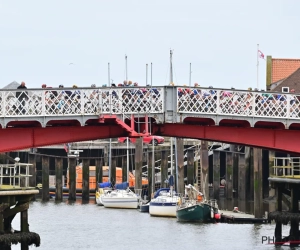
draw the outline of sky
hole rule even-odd
[[[150,1],[132,0],[112,0],[108,1],[100,0],[53,0],[49,1],[31,0],[0,0],[0,89],[13,81],[25,81],[28,88],[39,88],[44,83],[55,88],[61,83],[66,87],[75,84],[79,87],[90,87],[92,83],[100,87],[112,81],[117,84],[126,79],[125,55],[127,55],[127,79],[145,86],[147,82],[157,86],[168,85],[170,81],[170,50],[173,50],[173,82],[177,85],[189,85],[190,79],[192,85],[197,82],[203,87],[247,89],[257,87],[257,68],[259,78],[258,87],[265,90],[266,76],[266,60],[260,59],[257,67],[257,44],[265,56],[270,55],[275,58],[300,58],[300,36],[299,29],[300,17],[298,13],[300,1],[296,0],[281,1],[235,0],[154,0]],[[146,64],[148,64],[148,78],[146,72]]]

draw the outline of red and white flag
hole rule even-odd
[[[264,55],[259,49],[258,52],[259,58],[265,59],[264,56]]]
[[[67,153],[68,153],[69,149],[69,145],[68,144],[64,144],[64,148]]]

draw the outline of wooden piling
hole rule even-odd
[[[226,191],[226,198],[228,199],[232,199],[233,197],[233,153],[231,152],[226,152],[226,172],[225,176],[226,180],[226,187],[225,185]]]
[[[262,186],[262,149],[258,148],[254,148],[253,151],[254,171],[254,214],[255,218],[261,218],[262,216],[263,205]]]
[[[89,166],[90,164],[89,159],[83,159],[82,166],[82,200],[84,201],[88,201],[89,199],[89,171],[90,173]]]
[[[201,140],[200,158],[201,166],[201,174],[202,184],[201,182],[202,187],[200,187],[200,191],[202,191],[208,200],[209,196],[209,175],[208,177],[209,171],[208,172],[209,168],[208,149],[208,142],[203,140]]]
[[[162,188],[166,188],[167,187],[167,183],[164,181],[168,179],[168,157],[169,151],[163,150],[161,152],[161,186]]]
[[[269,177],[271,177],[274,173],[274,169],[273,167],[274,165],[275,151],[269,150],[268,158],[269,164]],[[270,181],[269,183],[269,197],[274,197],[275,195],[275,190],[276,189],[272,188]]]
[[[152,186],[156,184],[154,183],[152,183],[153,178],[152,177],[153,170],[152,168],[154,167],[152,161],[152,155],[153,155],[152,151],[149,151],[148,154],[147,160],[147,164],[148,168],[147,166],[148,180],[148,197],[147,197],[149,201],[151,199],[152,191]]]
[[[135,152],[135,189],[142,189],[142,172],[143,154],[143,142],[142,137],[140,137],[136,139]]]
[[[237,191],[238,193],[238,184],[239,186],[238,179],[238,174],[239,162],[238,153],[236,152],[234,153],[233,154],[233,189],[235,192],[233,193],[234,197],[232,198],[237,198],[238,196]]]
[[[116,156],[112,156],[111,161],[111,166],[109,171],[111,171],[111,183],[113,183],[115,185],[117,183],[116,172],[116,167],[117,163],[116,162],[117,158]]]
[[[181,194],[184,194],[185,190],[184,177],[184,149],[183,138],[176,138],[177,154],[177,172],[178,180],[177,178],[178,183],[176,185],[177,189],[176,191]]]
[[[62,201],[63,199],[63,187],[62,183],[63,169],[63,159],[61,158],[55,158],[55,167],[56,183],[55,200],[58,201]]]
[[[253,166],[253,148],[249,147],[245,147],[245,154],[246,172],[246,177],[247,175],[246,183],[246,187],[247,199],[249,200],[253,200],[254,198],[254,182],[253,173],[254,175]]]
[[[290,223],[290,233],[289,240],[292,241],[296,242],[298,243],[293,243],[291,242],[290,247],[297,247],[299,244],[299,221],[295,220],[291,220]],[[297,185],[291,185],[291,212],[294,213],[298,213],[299,211],[299,202],[298,204],[299,196],[299,189]]]
[[[194,150],[192,149],[188,149],[187,152],[187,184],[195,185],[194,184],[195,175],[194,164]]]
[[[280,185],[276,185],[276,194],[277,198],[276,205],[276,209],[278,212],[282,212],[282,195],[283,187]],[[280,221],[276,221],[275,232],[275,242],[282,242],[282,223]]]
[[[104,159],[97,159],[95,160],[96,170],[96,189],[97,191],[98,183],[102,183],[103,175],[103,167],[102,169],[103,162],[102,164],[103,160]]]
[[[36,155],[34,154],[29,154],[28,157],[28,163],[32,164],[33,165],[29,167],[29,175],[31,175],[31,177],[29,177],[29,186],[31,187],[35,187],[36,185]]]
[[[49,201],[50,196],[49,193],[49,157],[45,156],[42,156],[42,200],[45,201]]]
[[[213,150],[213,185],[214,195],[214,199],[219,199],[220,183],[220,151]]]
[[[71,201],[75,201],[76,199],[76,159],[74,158],[68,158],[69,176],[69,184],[68,182],[69,188],[69,198],[67,198]]]
[[[20,216],[21,232],[24,233],[29,233],[28,215],[28,209],[25,210],[20,212]],[[29,250],[29,247],[27,242],[25,241],[26,242],[21,242],[21,250]]]
[[[245,183],[246,177],[246,169],[245,154],[239,154],[238,157],[238,199],[241,200],[246,200],[246,187]]]
[[[122,182],[126,182],[127,180],[127,155],[123,156],[122,157]]]

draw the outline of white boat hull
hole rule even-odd
[[[162,204],[162,203],[153,204],[152,205],[150,201],[149,210],[149,214],[152,216],[170,217],[176,217],[176,204],[175,202],[167,203]]]
[[[123,190],[113,190],[113,191],[102,194],[99,198],[99,203],[103,204],[104,207],[109,208],[124,208],[137,209],[139,204],[139,197],[134,193],[128,190],[129,191]]]

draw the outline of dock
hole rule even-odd
[[[243,212],[236,212],[224,210],[220,210],[221,218],[221,222],[228,223],[260,223],[258,224],[266,223],[268,222],[267,218],[255,218],[254,215],[250,214],[247,214]]]

